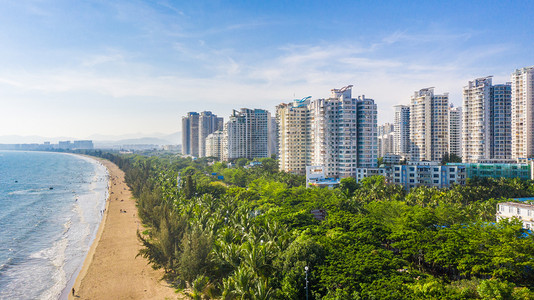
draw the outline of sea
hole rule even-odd
[[[109,176],[105,167],[97,161],[86,157],[62,153],[10,151],[0,151],[0,299],[66,299],[94,239],[103,214],[108,193],[108,180]]]

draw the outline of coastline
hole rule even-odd
[[[94,240],[73,285],[75,292],[74,297],[71,290],[66,290],[69,299],[178,299],[180,295],[175,293],[174,289],[161,280],[163,274],[163,270],[153,270],[145,258],[135,256],[141,247],[137,239],[136,232],[142,226],[137,215],[137,207],[129,189],[124,181],[124,173],[114,164],[107,160],[91,157],[101,163],[108,169],[109,179],[108,199],[106,201],[106,208]],[[61,298],[66,297],[63,292]]]
[[[59,297],[60,300],[64,300],[68,299],[68,295],[75,283],[76,279],[86,266],[86,261],[90,256],[92,250],[94,253],[95,242],[100,238],[102,229],[103,229],[106,217],[105,214],[108,209],[109,200],[110,196],[110,177],[109,168],[103,164],[102,160],[96,158],[91,156],[78,154],[68,153],[64,153],[68,155],[76,156],[83,159],[92,161],[92,163],[98,163],[106,169],[107,183],[106,195],[104,200],[105,208],[104,212],[98,225],[98,227],[91,240],[91,244],[87,253],[82,262],[83,264],[78,267],[72,276],[67,282]]]

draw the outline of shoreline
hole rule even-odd
[[[83,155],[99,162],[107,168],[109,177],[108,184],[108,196],[106,200],[105,211],[94,239],[72,286],[70,280],[60,299],[68,295],[68,299],[99,299],[103,298],[116,299],[183,299],[165,282],[160,280],[163,275],[163,270],[153,270],[145,258],[136,256],[141,246],[137,239],[136,232],[142,225],[138,218],[136,203],[124,181],[124,173],[114,164],[107,160]],[[75,296],[71,293],[73,287],[75,291]]]
[[[94,251],[94,247],[96,247],[97,242],[101,235],[103,229],[105,225],[109,202],[110,196],[110,191],[111,177],[109,168],[103,164],[102,160],[90,156],[77,154],[68,153],[68,154],[81,157],[99,164],[104,167],[106,171],[107,181],[107,186],[106,195],[104,201],[104,211],[100,221],[98,227],[91,240],[91,244],[87,253],[82,262],[82,265],[80,265],[68,280],[66,286],[61,292],[59,298],[60,300],[64,300],[68,299],[69,294],[71,290],[74,286],[79,275],[83,273],[85,267],[86,270],[90,260],[86,267],[86,262],[91,255]]]

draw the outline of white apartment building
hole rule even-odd
[[[534,229],[534,204],[525,203],[507,202],[497,203],[497,207],[496,220],[497,222],[502,219],[507,219],[516,218],[523,222],[523,228],[527,229],[532,230]]]
[[[451,104],[449,111],[449,148],[450,154],[454,154],[460,157],[462,156],[462,107],[455,107]]]
[[[373,100],[361,96],[353,99],[351,93],[352,85],[338,89],[332,89],[330,98],[313,100],[309,105],[311,122],[310,129],[312,148],[312,165],[324,165],[326,176],[341,178],[355,176],[357,167],[376,167],[377,161],[377,107]]]
[[[223,118],[220,118],[216,115],[209,111],[205,111],[200,113],[199,117],[198,132],[198,149],[199,147],[198,154],[199,157],[203,157],[207,156],[206,153],[206,147],[205,140],[208,135],[218,130],[223,130]]]
[[[476,163],[484,160],[493,159],[510,159],[511,155],[511,90],[510,83],[504,84],[493,85],[491,76],[471,80],[463,89],[463,122],[462,153],[464,162]]]
[[[276,108],[277,123],[280,130],[278,132],[278,145],[279,169],[291,173],[303,175],[306,174],[306,167],[311,163],[311,145],[310,122],[310,115],[308,106],[310,103],[309,97],[300,100],[296,100],[292,103],[278,105]]]
[[[492,154],[491,152],[492,159],[499,160],[509,160],[512,156],[512,147],[511,124],[512,119],[511,98],[511,83],[509,82],[504,84],[497,84],[492,86],[492,98],[493,102],[492,111],[493,138],[492,143]]]
[[[513,159],[534,157],[534,66],[516,70],[511,76],[511,94],[512,114],[511,118],[512,154]]]
[[[395,105],[394,126],[394,153],[400,155],[407,156],[410,152],[410,106],[404,105]]]
[[[468,85],[463,88],[463,129],[464,127],[462,156],[464,162],[477,162],[482,159],[491,159],[490,139],[492,139],[490,118],[491,110],[491,96],[492,76],[487,77],[479,78],[468,82]]]
[[[268,157],[270,156],[269,142],[270,138],[269,134],[271,126],[271,117],[268,111],[261,109],[249,109],[243,108],[239,111],[234,110],[228,121],[224,126],[223,137],[223,160],[229,160],[239,158],[246,158],[250,159]]]
[[[314,165],[323,167],[327,177],[340,178],[355,176],[357,167],[376,167],[377,159],[377,109],[374,100],[361,96],[353,99],[351,93],[352,85],[338,89],[332,89],[330,98],[308,101],[309,97],[286,104],[282,104],[277,107],[277,117],[278,125],[280,169],[289,172],[300,174],[305,172],[305,166]]]
[[[215,157],[219,159],[219,160],[223,160],[223,139],[224,135],[222,130],[218,130],[208,135],[205,140],[205,156],[208,157]]]
[[[449,98],[448,93],[441,95],[434,95],[434,88],[426,88],[415,92],[411,98],[410,117],[410,130],[411,150],[410,152],[412,161],[437,161],[441,160],[444,154],[449,152]]]
[[[394,124],[386,123],[385,124],[378,126],[378,135],[377,139],[378,147],[378,157],[384,157],[388,154],[394,154],[394,139],[395,137]]]
[[[355,102],[357,110],[357,129],[358,133],[357,152],[357,167],[363,167],[372,168],[377,167],[377,154],[378,149],[377,142],[377,106],[372,99],[368,99],[363,95],[357,98]],[[344,140],[347,140],[346,136]]]

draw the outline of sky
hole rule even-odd
[[[418,89],[434,87],[437,94],[448,92],[452,103],[460,106],[462,88],[471,79],[493,75],[495,83],[505,83],[515,69],[534,65],[534,1],[197,1],[94,1],[32,0],[20,1],[0,0],[0,136],[17,135],[63,136],[82,139],[103,135],[115,136],[133,134],[148,136],[157,133],[170,134],[181,130],[181,117],[188,112],[209,110],[227,119],[232,110],[244,107],[269,109],[273,114],[276,105],[307,96],[314,98],[328,98],[331,89],[351,84],[353,96],[363,95],[374,100],[378,107],[378,123],[393,122],[393,105],[409,104],[411,95]]]

